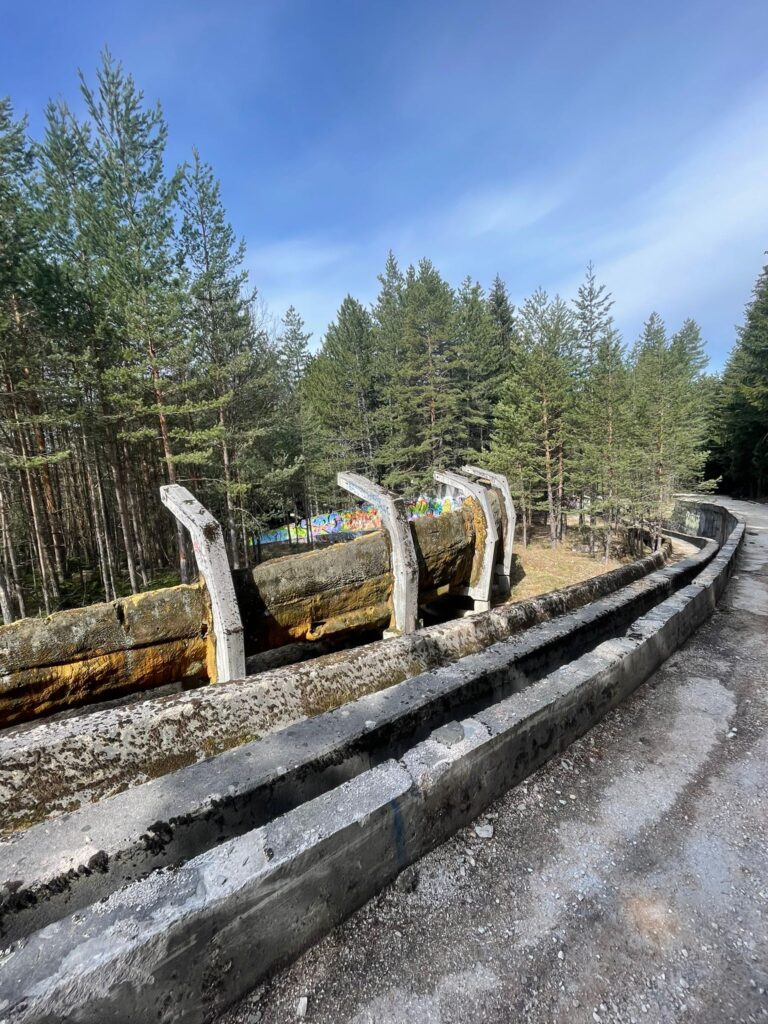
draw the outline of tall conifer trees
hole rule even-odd
[[[402,269],[390,251],[371,308],[347,295],[317,346],[294,306],[273,329],[261,311],[245,269],[245,249],[228,220],[215,172],[195,150],[182,168],[167,166],[165,117],[116,61],[105,53],[93,85],[81,77],[85,113],[79,119],[63,102],[48,104],[43,137],[35,144],[8,100],[0,100],[0,613],[4,621],[190,576],[192,566],[183,538],[157,499],[161,483],[185,482],[222,521],[232,566],[247,566],[256,553],[252,537],[265,527],[329,510],[340,498],[334,482],[338,469],[354,469],[410,496],[432,489],[432,469],[470,461],[492,464],[507,473],[520,510],[524,536],[534,514],[547,522],[552,544],[563,541],[566,517],[582,522],[594,547],[600,537],[606,557],[619,527],[650,526],[658,534],[673,490],[701,480],[707,417],[718,416],[717,453],[730,482],[757,496],[768,490],[768,267],[763,272],[723,380],[703,377],[705,360],[699,328],[689,319],[671,338],[655,313],[628,357],[611,315],[612,299],[590,266],[573,305],[539,290],[515,308],[499,275],[485,288],[468,276],[454,289],[428,259]]]
[[[556,545],[562,538],[574,466],[576,407],[576,329],[573,315],[561,297],[550,299],[544,291],[538,289],[519,309],[520,348],[507,380],[504,396],[498,411],[498,427],[495,442],[495,458],[504,461],[504,448],[513,448],[521,480],[529,483],[519,496],[524,500],[528,494],[540,494],[547,513],[551,542]]]
[[[706,427],[703,408],[698,400],[697,383],[703,367],[701,341],[697,325],[691,320],[670,340],[660,317],[654,312],[649,318],[632,354],[631,428],[634,434],[633,495],[640,518],[651,524],[656,542],[660,540],[662,524],[674,491],[680,486],[700,479],[705,457],[703,443]]]
[[[745,321],[739,332],[736,345],[731,353],[723,375],[722,392],[717,413],[722,419],[721,456],[728,486],[735,491],[751,498],[764,499],[768,494],[768,264],[757,278],[751,303],[747,307]]]

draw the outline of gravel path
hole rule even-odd
[[[292,965],[220,1018],[218,1024],[282,1024],[305,1009],[307,1021],[329,1024],[441,1024],[522,1021],[534,1024],[689,1022],[707,1024],[768,1021],[768,506],[727,501],[750,525],[735,576],[715,616],[629,700],[573,746],[495,804],[487,814],[416,865]]]

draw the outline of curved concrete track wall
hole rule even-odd
[[[614,629],[619,615],[634,616],[689,579],[716,550],[713,544],[658,573],[668,550],[539,598],[501,606],[474,616],[436,625],[406,636],[392,638],[217,687],[148,700],[131,706],[94,709],[89,713],[0,734],[0,835],[168,774],[221,753],[260,740],[278,730],[457,659],[589,604],[592,610],[582,626],[563,625],[572,645],[581,634]],[[601,606],[597,600],[620,591],[626,600]]]
[[[619,593],[576,612],[470,656],[276,733],[273,742],[231,752],[184,772],[208,768],[212,774],[200,777],[196,799],[177,773],[125,794],[164,816],[140,837],[152,868],[167,847],[178,866],[130,883],[74,914],[71,907],[102,897],[97,882],[68,888],[67,877],[116,880],[135,869],[137,845],[126,814],[98,815],[110,800],[48,824],[46,857],[24,832],[2,850],[4,878],[13,880],[6,899],[6,934],[21,935],[1,964],[0,1009],[10,1021],[127,1021],[137,1019],[203,1021],[368,898],[400,870],[480,812],[493,799],[585,731],[636,686],[710,614],[726,584],[745,528],[738,522],[722,545],[704,544],[694,570],[680,563],[629,586],[636,594]],[[53,853],[56,824],[62,827],[58,856],[75,852],[68,871]],[[226,760],[247,752],[255,762],[247,791],[242,787],[246,761]],[[211,846],[211,821],[218,823],[224,843]],[[610,640],[597,627],[601,621],[616,627]],[[202,834],[209,849],[193,855]],[[686,584],[669,596],[675,579]],[[238,803],[245,824],[235,825]],[[648,602],[637,615],[642,590]],[[259,812],[268,819],[252,828]],[[169,814],[175,798],[178,822]],[[661,591],[652,577],[664,575]],[[701,505],[699,515],[717,515]],[[180,820],[193,826],[175,831]]]

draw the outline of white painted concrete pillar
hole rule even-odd
[[[516,511],[508,481],[505,475],[470,465],[461,466],[460,472],[480,482],[485,482],[500,491],[504,503],[506,522],[502,537],[502,561],[496,565],[497,576],[502,579],[503,584],[508,592],[511,588],[511,573],[516,523]]]
[[[490,609],[497,544],[499,538],[487,489],[481,484],[459,473],[446,470],[436,470],[433,474],[434,479],[448,487],[464,497],[471,497],[478,502],[485,520],[485,537],[482,566],[479,580],[467,589],[467,595],[473,599],[475,610],[480,611]]]
[[[161,501],[188,531],[191,537],[199,570],[209,594],[212,612],[216,659],[216,682],[223,682],[246,677],[243,629],[220,524],[185,487],[177,485],[167,485],[160,488]]]
[[[373,506],[378,510],[383,527],[389,536],[393,582],[392,600],[393,614],[389,632],[408,633],[415,631],[417,625],[418,603],[418,563],[404,499],[358,474],[350,472],[338,472],[337,481],[340,487]]]

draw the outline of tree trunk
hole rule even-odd
[[[6,498],[3,488],[0,488],[0,526],[7,555],[8,563],[11,569],[11,576],[13,581],[16,601],[20,617],[26,617],[26,610],[23,591],[21,584],[13,539],[10,534],[10,530],[6,514]]]
[[[7,580],[4,571],[0,568],[0,613],[2,617],[4,625],[9,625],[14,619],[14,612],[12,604]]]
[[[134,497],[134,490],[130,466],[131,466],[130,454],[124,440],[122,446],[125,463],[126,485],[126,497],[131,525],[135,546],[137,566],[143,589],[148,588],[148,578],[146,570],[146,561],[142,539],[142,533],[137,515],[136,504]]]
[[[558,541],[562,541],[565,533],[565,520],[566,514],[564,510],[564,457],[562,443],[558,447],[558,465],[557,488],[558,535]]]
[[[226,438],[226,424],[223,406],[219,406],[218,413],[219,422],[222,432],[222,456],[225,484],[225,493],[227,524],[229,536],[230,548],[233,569],[241,569],[241,564],[234,508],[232,501],[231,484],[230,454]]]
[[[110,436],[108,447],[110,459],[110,468],[114,487],[119,519],[122,533],[127,566],[132,593],[136,593],[140,590],[134,557],[133,544],[122,478],[117,464],[116,447],[114,437]]]
[[[154,346],[150,342],[149,349],[151,378],[158,417],[163,450],[169,484],[176,484],[176,475],[160,383],[160,378]],[[186,535],[183,527],[177,520],[176,525],[180,577],[182,583],[188,583],[190,579],[190,573],[186,542]]]
[[[85,471],[92,513],[92,522],[96,541],[100,573],[105,597],[105,601],[109,602],[115,599],[114,582],[111,577],[106,550],[106,527],[103,522],[96,489],[87,449],[84,430],[83,433],[83,446]]]

